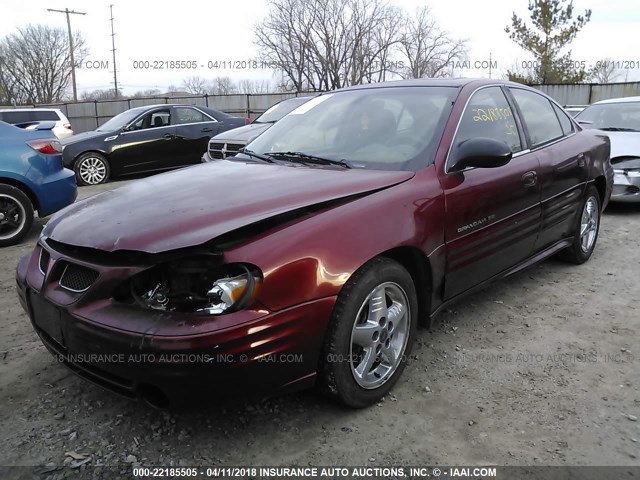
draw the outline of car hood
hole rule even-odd
[[[254,123],[226,131],[217,135],[210,140],[213,142],[219,142],[236,141],[246,143],[252,138],[261,134],[272,126],[272,123]]]
[[[43,235],[61,243],[107,251],[126,250],[155,253],[200,245],[221,235],[262,220],[297,209],[389,187],[413,178],[414,172],[397,172],[334,168],[314,168],[303,166],[290,166],[237,161],[221,160],[216,162],[187,168],[137,181],[123,187],[99,194],[74,204],[52,218],[45,227]]]
[[[60,141],[61,144],[65,146],[89,139],[96,138],[109,135],[114,135],[118,133],[102,131],[89,131],[86,132],[75,134],[67,138]]]
[[[609,137],[611,142],[611,149],[610,158],[613,159],[624,156],[631,156],[640,157],[640,132],[622,132],[600,131]]]

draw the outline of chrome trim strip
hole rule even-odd
[[[40,272],[44,276],[46,276],[46,273],[42,270],[41,266],[42,260],[42,255],[45,250],[42,246],[41,244],[40,247],[40,252],[38,262],[38,268]],[[47,266],[48,268],[48,263]]]

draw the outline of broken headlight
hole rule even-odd
[[[201,256],[167,262],[140,273],[129,281],[128,295],[133,302],[145,308],[167,311],[191,313],[202,315],[217,315],[239,310],[252,304],[255,300],[262,284],[262,272],[254,265],[239,263],[223,264],[220,256],[199,255]]]

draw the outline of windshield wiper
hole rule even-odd
[[[298,160],[302,162],[321,164],[336,165],[349,169],[352,168],[344,159],[340,160],[335,160],[317,156],[308,154],[301,152],[287,151],[285,152],[269,152],[268,155],[274,157],[283,157],[289,160],[293,161]]]
[[[640,131],[632,128],[616,127],[601,127],[600,130],[607,131],[611,131],[630,132],[637,132]]]
[[[238,153],[241,153],[246,155],[252,158],[256,158],[263,161],[270,163],[275,163],[272,159],[262,155],[258,154],[251,150],[247,149],[243,147],[238,150]]]

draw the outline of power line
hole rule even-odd
[[[51,12],[61,13],[65,13],[66,15],[69,39],[70,56],[71,62],[72,79],[73,89],[74,102],[77,102],[77,89],[75,71],[74,49],[73,42],[73,37],[71,27],[70,18],[70,14],[86,15],[86,12],[76,12],[67,8],[64,9],[66,10],[46,9]]]
[[[111,24],[112,47],[113,61],[113,67],[114,83],[115,91],[114,89],[115,98],[118,98],[118,84],[117,77],[116,60],[115,37],[113,21],[114,21],[113,14],[113,4],[109,5],[111,16],[110,20]]]

